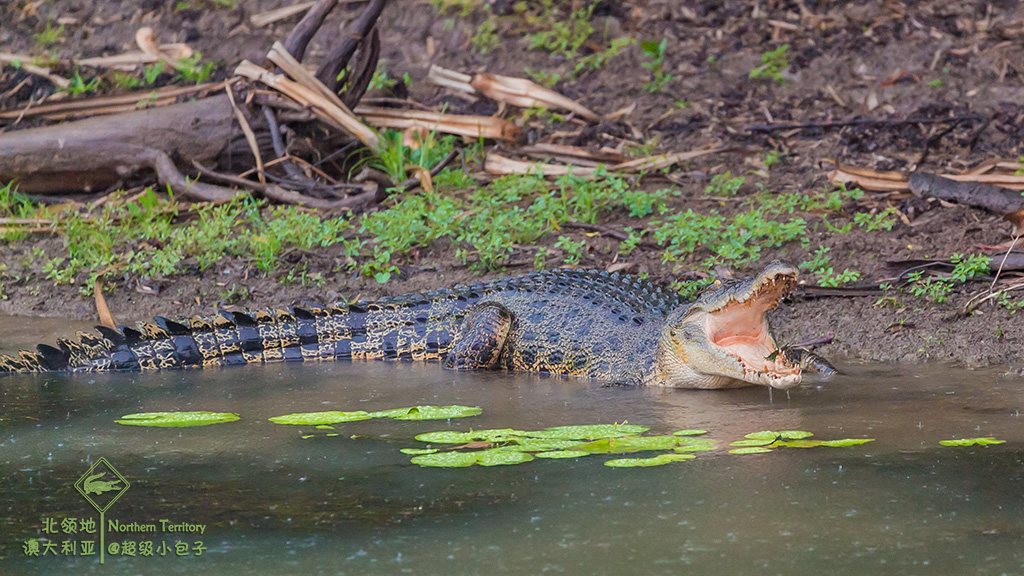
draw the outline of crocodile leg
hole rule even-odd
[[[493,302],[483,302],[473,307],[465,316],[460,332],[444,362],[444,368],[459,370],[487,370],[499,368],[501,355],[506,348],[507,338],[512,326],[514,317],[512,312],[503,305]]]

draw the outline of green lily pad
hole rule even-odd
[[[297,413],[274,417],[268,419],[276,424],[291,425],[328,425],[337,423],[359,421],[370,419],[371,417],[368,412],[362,411],[346,412],[336,411],[327,411],[323,412]]]
[[[435,453],[439,451],[438,449],[425,449],[409,448],[405,448],[400,450],[401,453],[409,455],[420,455],[431,454]]]
[[[611,460],[604,462],[605,466],[614,467],[647,467],[664,465],[675,462],[694,459],[694,456],[686,454],[662,454],[657,456],[649,458],[627,458]]]
[[[672,436],[651,436],[647,437],[637,436],[628,436],[626,437],[605,438],[582,445],[577,449],[594,453],[625,453],[656,450],[669,450],[675,448],[678,444],[678,437]]]
[[[519,451],[509,450],[501,448],[495,448],[477,452],[478,460],[478,464],[482,466],[489,466],[510,465],[519,464],[531,461],[534,459],[533,455]]]
[[[782,441],[774,445],[783,447],[798,448],[831,447],[850,447],[867,443],[875,440],[872,439],[850,439],[828,440],[807,440],[799,439],[797,440]]]
[[[674,432],[673,435],[678,436],[695,436],[707,434],[708,432],[707,430],[695,429],[687,429]]]
[[[591,440],[640,434],[650,429],[646,427],[624,424],[606,424],[602,425],[588,425],[564,426],[548,428],[542,431],[533,431],[522,434],[534,438],[541,438],[575,440]]]
[[[541,452],[534,454],[534,458],[558,459],[583,457],[591,455],[592,453],[578,450],[557,450],[553,451]]]
[[[792,430],[788,431],[781,431],[777,433],[782,439],[789,440],[799,440],[813,436],[815,434],[805,431]]]
[[[515,446],[509,446],[509,448],[513,448],[520,451],[531,452],[543,452],[570,449],[583,445],[584,442],[576,440],[564,440],[536,438],[515,438]]]
[[[755,454],[772,452],[772,450],[768,448],[756,446],[751,446],[753,447],[736,448],[729,451],[730,454]]]
[[[411,462],[425,467],[443,467],[450,468],[471,466],[478,461],[480,452],[443,452],[416,456],[411,459]]]
[[[314,428],[318,429],[322,429],[327,430],[327,429],[332,430],[334,429],[334,427],[329,425],[318,425]]]
[[[460,444],[481,441],[507,441],[521,435],[526,434],[524,431],[509,429],[488,429],[484,430],[466,432],[452,431],[441,431],[424,433],[416,436],[415,439],[424,442],[446,444]]]
[[[768,440],[773,442],[779,438],[779,434],[773,431],[759,431],[761,432],[750,433],[745,435],[745,438],[756,440]]]
[[[182,427],[203,426],[236,421],[240,419],[240,415],[233,413],[225,413],[198,411],[196,412],[157,412],[129,414],[114,422],[124,425],[160,427]]]
[[[695,452],[704,451],[711,451],[717,449],[717,444],[713,440],[700,443],[689,443],[681,444],[673,449],[677,453]]]
[[[369,413],[369,416],[373,418],[387,417],[399,420],[435,420],[468,417],[482,414],[482,408],[455,405],[447,406],[436,406],[426,405],[403,408],[399,408]]]
[[[1006,442],[1003,440],[998,440],[993,437],[980,437],[976,438],[968,438],[939,441],[940,445],[947,446],[967,446],[978,445],[982,446],[989,445],[996,445],[1004,443]]]
[[[776,436],[771,439],[756,439],[735,441],[729,444],[730,446],[745,447],[754,447],[771,445],[776,441]]]

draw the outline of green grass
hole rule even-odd
[[[789,47],[789,44],[783,44],[774,50],[763,53],[761,61],[761,65],[753,69],[749,74],[749,78],[754,79],[771,79],[780,85],[784,82],[782,72],[787,69],[789,65],[787,56]]]
[[[641,63],[642,67],[651,71],[652,75],[651,81],[643,85],[643,88],[653,93],[662,91],[668,83],[674,79],[671,75],[664,72],[664,68],[665,52],[667,44],[667,38],[663,38],[660,42],[650,41],[641,42],[641,47],[646,56],[652,61]]]

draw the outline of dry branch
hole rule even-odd
[[[159,150],[186,160],[210,161],[217,157],[232,136],[233,112],[228,97],[221,95],[178,105],[134,111],[118,115],[116,121],[102,116],[33,129],[0,134],[0,182],[16,181],[21,192],[46,194],[70,191],[98,191],[116,185],[142,172],[155,170],[157,159],[153,152]]]

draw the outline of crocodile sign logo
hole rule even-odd
[[[89,469],[75,484],[75,487],[98,512],[103,513],[128,490],[130,484],[105,458],[101,457]]]

